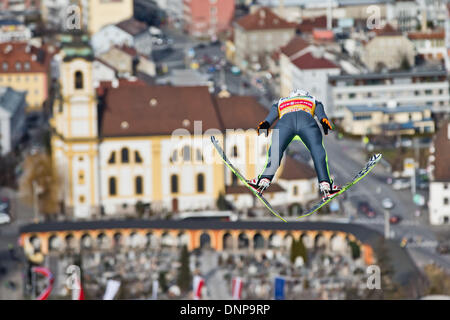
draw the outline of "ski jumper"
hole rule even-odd
[[[284,151],[293,140],[301,140],[311,154],[319,183],[325,181],[331,184],[332,182],[330,176],[328,165],[327,155],[323,144],[322,133],[314,118],[314,114],[320,119],[324,118],[328,119],[324,110],[323,104],[312,96],[308,95],[299,95],[294,97],[280,98],[279,102],[273,104],[265,120],[271,125],[278,118],[278,122],[273,130],[270,146],[267,155],[266,165],[258,178],[267,178],[272,180],[278,168],[279,168]]]

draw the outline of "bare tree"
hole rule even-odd
[[[35,153],[37,154],[28,155],[24,161],[23,168],[24,172],[19,182],[19,188],[21,193],[24,197],[25,201],[37,208],[40,213],[44,214],[47,219],[56,214],[59,210],[59,206],[58,191],[61,185],[61,180],[58,176],[56,170],[54,170],[50,156],[42,153]]]

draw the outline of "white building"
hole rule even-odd
[[[422,105],[430,107],[433,112],[450,112],[450,102],[449,88],[446,70],[426,71],[420,71],[414,70],[409,72],[374,73],[330,76],[328,79],[329,84],[330,104],[327,110],[332,117],[343,118],[346,106],[357,106],[364,105],[378,107],[385,107],[393,104],[399,106]]]
[[[309,45],[307,42],[300,37],[294,37],[287,45],[281,49],[280,56],[280,92],[281,96],[287,96],[292,89],[296,88],[300,88],[308,91],[319,100],[323,102],[326,107],[329,103],[328,98],[328,77],[340,74],[340,68],[330,60],[325,57],[324,49]]]
[[[22,92],[16,91],[9,87],[0,87],[0,154],[4,155],[13,150],[16,145],[20,140],[25,132],[25,120],[26,116],[25,112],[26,102],[26,91]]]
[[[152,37],[150,33],[149,28],[146,24],[135,19],[131,18],[132,19],[125,20],[118,23],[105,26],[93,35],[91,41],[92,46],[96,55],[98,55],[108,51],[112,46],[121,46],[134,47],[139,53],[148,57],[151,53],[152,47]]]
[[[31,30],[26,26],[22,23],[16,20],[9,19],[0,20],[0,43],[4,42],[23,41],[27,41],[31,39]]]
[[[429,194],[429,200],[428,204],[429,210],[429,216],[430,224],[434,225],[449,224],[450,222],[450,141],[450,123],[446,120],[434,138],[433,146],[431,148],[432,154],[430,158],[432,173],[432,182],[430,183]]]

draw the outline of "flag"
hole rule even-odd
[[[152,298],[153,300],[157,300],[157,296],[158,292],[159,284],[158,280],[154,280],[152,286]]]
[[[104,300],[113,300],[119,289],[121,283],[120,281],[112,280],[108,280],[107,285],[103,299]]]
[[[232,281],[232,299],[235,300],[240,300],[241,298],[242,287],[243,283],[242,278],[238,277],[234,277]]]
[[[277,300],[284,300],[285,298],[284,288],[285,284],[285,279],[282,277],[275,277],[274,290],[274,299]]]
[[[201,277],[197,275],[193,277],[193,295],[195,300],[197,300],[201,299],[201,291],[203,287],[204,283],[204,279]]]

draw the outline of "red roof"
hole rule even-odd
[[[261,8],[253,13],[240,18],[236,22],[238,25],[247,30],[256,30],[279,29],[284,29],[295,28],[296,24],[287,21],[280,17],[274,13],[268,8]]]
[[[280,51],[284,54],[289,57],[292,56],[297,53],[309,46],[310,44],[300,36],[296,36],[288,42],[285,46],[281,47]]]
[[[387,23],[383,28],[379,29],[375,29],[375,32],[377,36],[397,36],[401,35],[401,32],[400,32],[394,28],[391,24]]]
[[[445,31],[443,29],[433,32],[412,32],[408,33],[408,38],[412,40],[429,39],[444,39],[445,37]]]
[[[8,42],[0,44],[0,73],[31,73],[42,72],[46,73],[49,71],[52,54],[56,53],[56,49],[53,53],[49,53],[49,48],[45,45],[39,48],[35,47],[24,42]]]
[[[316,177],[316,173],[314,169],[308,165],[299,161],[295,159],[291,156],[286,156],[286,159],[284,163],[282,172],[279,179],[286,180],[308,180]]]
[[[321,57],[314,57],[313,54],[309,53],[304,54],[298,58],[292,61],[293,64],[300,69],[322,69],[335,68],[339,68],[339,67],[329,60],[325,58]]]
[[[136,86],[147,86],[147,83],[137,78],[134,80],[120,78],[117,83],[117,87]],[[96,89],[97,95],[100,96],[104,95],[108,89],[114,88],[112,81],[100,81],[99,85]]]
[[[116,88],[110,88],[106,92],[101,118],[101,136],[106,137],[129,136],[170,135],[177,129],[185,129],[194,134],[194,121],[202,121],[202,127],[203,132],[208,129],[221,129],[219,117],[213,104],[212,98],[206,86],[189,87],[128,85],[120,86]]]
[[[315,17],[303,19],[302,22],[297,25],[297,30],[298,30],[303,33],[309,33],[313,32],[314,29],[323,29],[327,28],[327,19],[326,15]],[[332,19],[332,26],[336,26],[336,19]]]

